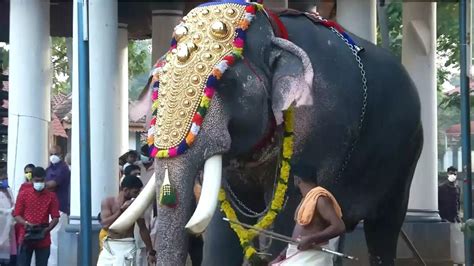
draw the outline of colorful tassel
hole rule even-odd
[[[160,204],[166,206],[171,207],[171,208],[176,206],[177,202],[177,197],[175,189],[172,187],[169,179],[168,168],[169,167],[165,166],[165,174],[162,186],[161,185],[160,196]]]

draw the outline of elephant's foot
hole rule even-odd
[[[390,266],[394,266],[394,259],[392,256],[391,258],[385,257],[385,258],[380,256],[370,255],[370,265],[373,266],[377,265]]]

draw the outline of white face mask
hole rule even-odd
[[[35,182],[34,181],[33,186],[36,191],[42,191],[44,189],[45,185],[45,183],[43,182]]]
[[[149,157],[142,155],[140,155],[140,156],[142,163],[144,163],[145,164],[150,162],[151,161]]]
[[[453,182],[456,181],[456,175],[452,174],[448,175],[448,180],[449,182]]]
[[[50,161],[52,164],[56,164],[60,162],[60,160],[61,160],[59,156],[55,155],[51,155],[50,157]]]

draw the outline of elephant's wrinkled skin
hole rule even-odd
[[[293,98],[306,87],[303,72],[312,70],[302,62],[301,56],[308,56],[315,73],[308,90],[313,104],[297,107],[295,117],[295,152],[292,164],[295,175],[309,175],[335,195],[342,207],[345,225],[350,231],[363,219],[370,255],[386,266],[392,264],[395,256],[397,239],[406,212],[411,181],[422,146],[422,128],[420,118],[420,103],[415,86],[400,63],[388,52],[352,35],[355,41],[366,49],[360,53],[367,74],[368,94],[368,106],[359,140],[345,172],[338,178],[338,173],[351,143],[357,137],[363,96],[360,70],[351,51],[341,39],[324,26],[315,24],[303,16],[281,18],[289,33],[289,40],[306,52],[298,56],[286,49],[272,43],[273,33],[268,20],[260,11],[247,32],[247,40],[244,51],[246,62],[240,60],[226,72],[220,82],[201,130],[194,144],[186,153],[175,158],[156,160],[158,185],[162,182],[164,164],[169,166],[171,183],[177,184],[179,205],[174,209],[160,206],[158,210],[159,222],[157,236],[158,259],[166,265],[184,265],[187,241],[184,227],[192,213],[191,205],[193,180],[206,159],[216,154],[224,155],[224,166],[228,165],[231,159],[242,158],[251,153],[252,147],[262,139],[270,124],[272,109],[277,117],[286,104],[293,100],[308,104],[308,98]],[[231,184],[234,191],[245,204],[257,211],[264,209],[270,197],[275,173],[275,164],[271,160],[263,165],[253,167],[249,165],[239,173],[227,169],[222,176]],[[203,265],[242,265],[242,252],[235,235],[223,220],[218,208],[204,236],[205,242]],[[275,230],[289,235],[293,226],[292,218],[299,198],[294,192],[290,198],[283,213],[277,219]],[[239,217],[244,222],[255,223],[254,219]],[[272,250],[282,248],[281,244],[274,243]]]

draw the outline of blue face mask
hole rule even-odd
[[[5,189],[9,187],[8,184],[8,179],[3,179],[1,180],[0,181],[0,189]]]

